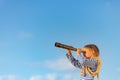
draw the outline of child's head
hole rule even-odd
[[[85,45],[82,50],[83,51],[85,52],[83,53],[85,57],[90,58],[95,57],[99,57],[99,51],[98,47],[94,44],[87,44],[89,45]]]

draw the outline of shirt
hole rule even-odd
[[[96,71],[97,67],[97,60],[93,58],[89,59],[85,58],[82,53],[79,55],[77,55],[77,59],[76,59],[71,55],[66,54],[67,57],[72,64],[73,65],[78,68],[81,69],[82,69],[82,66],[88,66],[93,72]],[[87,72],[85,72],[85,76],[84,77],[83,75],[81,80],[94,80],[94,77],[93,76],[89,76]]]

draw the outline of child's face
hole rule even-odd
[[[93,55],[92,54],[92,50],[88,48],[84,47],[82,50],[86,52],[82,54],[87,58],[91,58]]]

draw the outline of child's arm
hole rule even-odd
[[[75,59],[72,55],[70,50],[67,50],[67,54],[66,55],[70,62],[76,67],[81,69],[82,67],[78,60]]]
[[[77,60],[71,55],[66,54],[67,57],[72,64],[73,65],[76,67],[81,69],[82,67],[78,60]]]

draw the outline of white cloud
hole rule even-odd
[[[69,59],[63,58],[58,58],[60,59],[52,60],[47,60],[43,62],[34,62],[30,63],[30,66],[39,66],[43,65],[45,67],[50,68],[54,70],[68,70],[75,69],[75,67],[67,60]]]
[[[8,75],[7,78],[9,80],[16,80],[17,78],[17,76],[15,75]]]
[[[35,75],[31,77],[30,76],[30,80],[57,80],[57,78],[56,74],[50,73],[49,73],[45,75]]]
[[[61,75],[53,73],[47,73],[49,74],[42,75],[38,74],[40,75],[35,75],[30,78],[30,80],[78,80],[79,79],[78,75],[77,75],[73,73],[69,74],[71,73],[67,74],[65,74]],[[74,75],[76,76],[73,76]]]
[[[78,73],[68,73],[66,74],[65,74],[61,80],[79,80],[80,78],[80,74]]]
[[[61,58],[56,60],[51,61],[49,60],[44,62],[44,65],[47,67],[49,67],[53,69],[60,70],[69,70],[74,69],[74,67],[67,59]]]
[[[74,79],[73,75],[69,74],[65,74],[67,75],[64,75],[62,80],[73,80]]]
[[[37,75],[33,75],[28,78],[30,79],[26,79],[21,76],[13,75],[0,75],[0,80],[78,80],[79,79],[79,75],[76,73],[67,73],[63,74],[53,73],[47,73],[43,75],[39,74]]]
[[[18,80],[18,76],[16,75],[0,75],[0,80]]]
[[[64,73],[60,74],[62,73],[59,74],[58,72],[54,73],[47,73],[44,75],[39,75],[33,76],[29,79],[32,80],[78,80],[80,75],[79,76],[79,71],[75,71],[76,69],[69,61],[68,59],[64,58],[58,58],[60,59],[52,60],[47,60],[43,62],[34,62],[29,65],[34,66],[39,66],[43,65],[43,67],[47,67],[54,70],[60,70],[61,72],[61,69],[63,73],[65,70],[65,73]],[[70,72],[66,72],[66,70],[68,71],[72,71]]]
[[[41,75],[36,75],[34,76],[33,76],[29,79],[32,80],[43,80]]]
[[[2,75],[0,75],[0,80],[3,80],[4,76]]]
[[[55,78],[57,78],[56,74],[47,74],[46,76],[46,80],[58,80]]]

